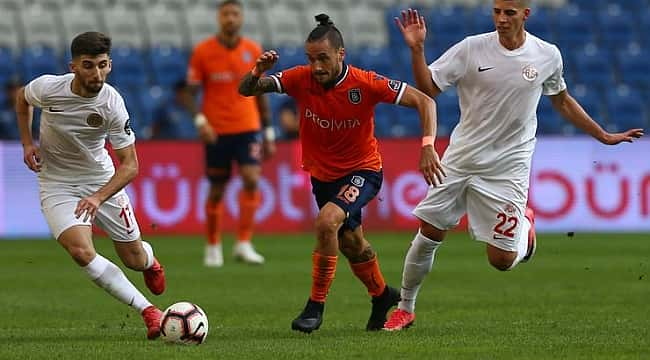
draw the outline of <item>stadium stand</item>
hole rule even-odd
[[[64,73],[70,57],[67,46],[74,35],[87,30],[107,31],[114,39],[114,68],[109,81],[124,93],[136,130],[141,129],[140,137],[145,137],[153,121],[152,109],[167,98],[173,84],[184,77],[189,52],[196,43],[215,33],[215,0],[0,0],[0,88],[15,77],[26,82],[43,73]],[[564,56],[566,78],[572,93],[595,118],[611,130],[634,126],[648,127],[650,123],[648,99],[650,87],[650,0],[538,0],[527,26],[529,32],[558,45]],[[341,0],[246,0],[244,33],[269,48],[279,49],[281,56],[278,69],[307,62],[302,47],[307,33],[314,25],[313,16],[320,12],[327,12],[343,32],[346,42],[347,62],[371,69],[386,76],[413,82],[409,55],[393,22],[401,9],[412,7],[420,9],[428,21],[427,60],[432,60],[453,44],[469,34],[492,31],[491,9],[481,0],[358,0],[351,3]],[[417,136],[419,127],[414,111],[380,105],[376,117],[376,133],[381,137]],[[575,134],[575,130],[554,112],[547,98],[541,100],[538,114],[538,134]],[[457,94],[450,92],[438,97],[441,135],[448,135],[458,121]],[[272,96],[271,103],[275,110],[283,97]]]

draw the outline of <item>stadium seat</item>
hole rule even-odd
[[[66,7],[65,11],[61,11],[61,15],[63,31],[63,37],[66,49],[68,44],[70,44],[73,38],[79,34],[89,31],[105,31],[105,26],[99,19],[96,12],[88,7],[84,7],[77,3],[74,6]]]
[[[4,9],[0,9],[0,47],[6,47],[10,48],[14,51],[18,52],[20,50],[19,37],[18,23],[16,17],[16,11],[6,8],[2,8]]]
[[[358,66],[366,70],[372,70],[379,74],[386,76],[392,76],[394,69],[393,55],[388,48],[382,47],[377,48],[371,47],[373,48],[359,48],[357,51],[359,55],[358,62]]]
[[[147,9],[146,14],[144,18],[149,37],[149,46],[168,46],[180,48],[186,46],[186,41],[187,37],[186,28],[182,25],[178,10],[170,7],[164,4],[157,4]]]
[[[618,6],[609,6],[598,13],[601,35],[605,43],[611,48],[615,48],[633,42],[638,42],[638,37],[635,28],[636,24],[630,21],[634,16],[630,11],[624,11]]]
[[[432,9],[424,14],[426,19],[428,28],[427,43],[428,46],[433,45],[444,48],[448,48],[460,41],[468,35],[470,35],[472,30],[467,24],[464,8],[457,6],[450,6],[446,7],[437,7]]]
[[[129,89],[144,86],[148,84],[148,73],[145,59],[141,51],[135,48],[125,47],[115,47],[111,54],[112,62],[113,66],[109,82],[120,88]]]
[[[8,81],[16,76],[16,63],[13,52],[10,48],[0,47],[0,91],[4,91],[4,86]]]
[[[604,102],[601,96],[601,92],[594,88],[583,84],[574,84],[569,90],[570,93],[589,115],[602,125],[606,124],[607,118],[605,110],[603,106]]]
[[[58,74],[63,73],[63,65],[56,53],[55,50],[48,47],[38,46],[35,46],[24,49],[20,58],[20,62],[23,68],[22,79],[25,83],[32,80],[37,77],[44,74]]]
[[[632,128],[648,128],[648,123],[645,112],[643,99],[640,92],[632,87],[625,85],[621,85],[607,90],[607,105],[610,116],[608,128],[614,131],[623,131]]]
[[[277,64],[271,71],[278,71],[283,70],[299,65],[303,65],[308,63],[306,57],[303,46],[286,46],[284,47],[278,47],[277,50],[280,57]]]
[[[301,12],[282,3],[277,3],[268,7],[265,13],[266,17],[265,21],[268,24],[269,42],[272,47],[287,46],[299,46],[303,45],[306,38],[306,34],[303,25]],[[277,19],[284,19],[278,22]]]
[[[595,25],[597,20],[594,12],[581,9],[575,6],[569,6],[561,11],[562,15],[553,17],[552,25],[555,29],[555,41],[563,52],[568,51],[572,51],[573,49],[582,47],[588,43],[595,43],[597,40],[597,34]]]
[[[455,88],[453,88],[445,91],[438,95],[435,100],[437,105],[438,125],[438,135],[443,136],[449,136],[455,127],[459,123],[460,117],[460,110],[458,97]]]
[[[612,60],[608,48],[604,47],[599,47],[594,44],[589,44],[584,47],[573,54],[574,57],[576,77],[583,83],[591,86],[602,87],[609,87],[613,82],[613,77],[611,64]]]
[[[566,128],[572,126],[565,121],[561,117],[553,108],[550,99],[546,96],[542,96],[538,107],[537,114],[538,125],[537,128],[537,133],[541,135],[558,135],[563,134]]]
[[[541,39],[550,42],[554,42],[554,38],[551,25],[550,24],[550,17],[553,15],[548,13],[551,11],[544,9],[546,8],[538,7],[533,9],[531,15],[527,21],[526,19],[525,27],[527,31]]]
[[[381,10],[377,8],[373,8],[363,3],[360,3],[348,9],[348,18],[356,20],[350,22],[350,30],[353,35],[350,39],[345,34],[346,46],[353,48],[362,46],[377,47],[385,47],[388,43],[386,26],[396,26],[392,23],[386,24],[383,20],[383,14]]]
[[[631,44],[626,49],[620,50],[617,54],[618,63],[622,82],[642,87],[650,88],[650,50],[646,48],[642,48],[637,44]]]
[[[477,34],[495,31],[495,28],[492,16],[492,8],[488,6],[481,6],[479,7],[471,8],[469,11],[469,15],[468,22],[473,25],[472,33]]]
[[[179,81],[184,79],[187,72],[188,60],[186,55],[183,50],[169,46],[160,46],[158,47],[153,47],[150,51],[150,56],[154,77],[158,85],[165,87],[171,87]]]
[[[23,26],[24,42],[25,46],[33,46],[40,45],[49,47],[58,51],[61,47],[62,43],[61,38],[61,26],[58,15],[58,11],[46,8],[40,4],[35,3],[25,7],[19,12],[20,16],[20,20]]]
[[[395,117],[394,112],[394,105],[390,104],[380,104],[375,107],[375,136],[379,138],[390,137],[391,132],[391,125]]]
[[[143,17],[140,11],[136,8],[130,8],[125,5],[117,4],[98,13],[103,16],[107,29],[108,33],[112,38],[114,47],[125,47],[144,48],[148,43],[146,33],[143,24]]]
[[[255,41],[261,45],[267,44],[267,28],[263,14],[263,11],[258,8],[246,8],[244,11],[244,24],[242,30],[242,34],[247,37]]]
[[[394,108],[395,117],[391,127],[391,136],[396,137],[414,137],[421,136],[421,126],[417,111],[414,109],[401,106],[398,106]]]
[[[187,24],[191,46],[194,47],[200,42],[217,33],[216,11],[214,6],[210,7],[203,4],[198,3],[184,10],[185,22]]]
[[[314,18],[317,15],[321,13],[325,13],[330,16],[335,25],[341,32],[343,36],[345,45],[351,44],[355,44],[355,33],[353,32],[348,13],[347,5],[338,1],[328,0],[315,0],[309,2],[305,7],[301,15],[303,29],[306,31],[302,34],[302,41],[304,42],[308,34],[317,24]],[[358,23],[362,19],[355,19]]]

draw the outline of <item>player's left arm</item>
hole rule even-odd
[[[256,66],[241,79],[239,87],[239,93],[244,96],[258,96],[265,93],[274,92],[278,91],[275,81],[271,78],[266,76],[261,76],[264,72],[272,68],[279,58],[279,56],[277,52],[273,50],[263,52],[256,61]]]
[[[257,107],[260,114],[260,118],[263,130],[262,134],[263,138],[263,154],[265,158],[269,158],[271,156],[275,153],[275,132],[273,126],[272,126],[270,106],[268,96],[263,94],[261,94],[256,96]]]
[[[405,84],[406,88],[398,104],[404,106],[414,108],[418,111],[423,134],[420,162],[419,167],[429,185],[437,185],[442,183],[443,179],[446,175],[439,158],[435,150],[435,140],[437,127],[436,104],[434,100],[419,90]]]
[[[84,222],[88,219],[93,220],[96,215],[98,209],[103,203],[125,187],[137,176],[139,169],[139,165],[135,147],[135,143],[123,148],[113,150],[120,165],[116,169],[115,173],[108,182],[93,194],[80,200],[75,210],[75,214],[78,218],[84,215]]]
[[[560,113],[562,117],[568,120],[574,125],[602,143],[608,145],[615,145],[624,142],[633,142],[634,139],[639,138],[644,135],[644,130],[639,128],[635,129],[631,129],[621,133],[609,133],[603,129],[565,89],[557,94],[550,96],[551,101],[554,109]]]

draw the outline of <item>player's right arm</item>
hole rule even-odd
[[[424,49],[424,43],[426,36],[426,24],[423,16],[419,15],[417,10],[410,9],[402,12],[402,21],[397,17],[394,19],[403,36],[406,43],[411,50],[412,66],[415,80],[417,88],[434,99],[441,91],[432,79],[430,70],[427,65]]]
[[[188,69],[187,80],[188,88],[182,97],[183,104],[187,111],[192,114],[193,121],[199,136],[204,143],[215,143],[218,137],[208,122],[207,118],[199,109],[197,105],[197,96],[203,83],[205,72],[202,65],[202,57],[201,47],[197,47],[194,51],[190,59]]]
[[[240,80],[239,93],[244,96],[257,96],[265,93],[278,91],[275,81],[269,77],[262,77],[262,75],[265,71],[270,70],[277,61],[279,57],[276,51],[270,50],[265,52],[257,59],[255,67]]]
[[[33,143],[31,130],[33,114],[33,108],[27,100],[25,96],[25,87],[23,87],[18,90],[16,98],[15,110],[17,119],[17,123],[24,152],[24,162],[31,171],[38,172],[42,169],[41,168],[39,148]]]

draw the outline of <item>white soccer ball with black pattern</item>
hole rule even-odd
[[[189,302],[178,302],[168,307],[163,313],[161,319],[161,337],[163,341],[180,344],[200,344],[204,342],[208,332],[208,319],[205,312],[197,305]]]

